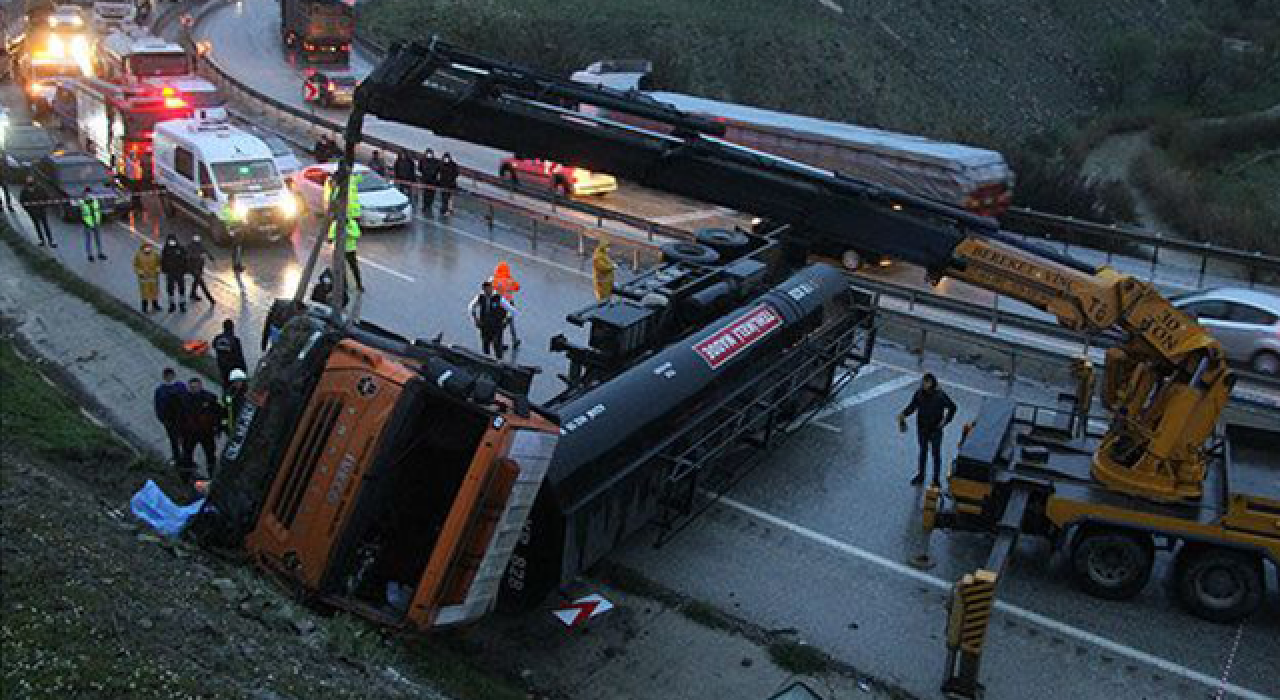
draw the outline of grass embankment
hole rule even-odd
[[[163,480],[163,467],[135,459],[131,449],[83,414],[79,405],[18,352],[8,338],[0,338],[0,480],[5,561],[0,593],[4,608],[0,624],[0,697],[29,699],[87,697],[169,700],[177,698],[283,698],[438,697],[411,678],[426,679],[457,699],[524,700],[526,691],[493,672],[479,669],[445,640],[426,638],[405,639],[350,616],[313,617],[247,569],[203,557],[180,543],[164,545],[107,508],[126,509],[124,497],[149,477]],[[217,579],[231,583],[231,594],[211,584]]]

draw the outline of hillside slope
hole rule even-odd
[[[1192,0],[1024,0],[1014,3],[991,0],[836,0],[778,3],[761,0],[691,0],[680,3],[657,0],[435,0],[369,0],[359,17],[366,34],[380,41],[437,34],[459,46],[565,74],[601,58],[647,58],[655,62],[654,87],[942,137],[1004,143],[1093,110],[1103,94],[1098,75],[1099,50],[1106,38],[1137,31],[1160,43],[1170,40],[1193,15]]]

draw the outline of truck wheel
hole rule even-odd
[[[1197,617],[1219,623],[1230,623],[1247,617],[1261,604],[1263,596],[1263,573],[1260,559],[1255,555],[1218,547],[1185,544],[1178,557],[1175,569],[1176,585],[1180,600]]]
[[[1146,586],[1151,574],[1154,557],[1154,546],[1150,535],[1113,528],[1092,527],[1084,529],[1077,537],[1071,556],[1073,578],[1077,586],[1090,595],[1109,600],[1127,600],[1133,598]]]
[[[719,254],[708,246],[697,243],[683,242],[675,242],[662,245],[660,249],[662,253],[664,262],[673,262],[697,265],[711,265],[719,262]]]
[[[561,180],[555,184],[555,192],[557,196],[566,200],[571,198],[573,193],[570,185],[567,181]]]
[[[504,178],[513,188],[519,186],[519,179],[513,168],[505,167],[500,170],[500,177]]]
[[[744,232],[735,230],[716,228],[705,228],[697,231],[695,235],[695,241],[716,251],[722,259],[735,258],[748,250],[751,243],[750,239]]]

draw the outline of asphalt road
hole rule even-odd
[[[919,550],[917,491],[907,485],[915,455],[911,437],[897,435],[892,417],[908,399],[919,370],[910,356],[887,345],[878,351],[877,369],[858,378],[830,414],[798,432],[784,448],[762,462],[726,503],[662,549],[653,550],[651,533],[642,533],[616,557],[675,590],[707,600],[767,629],[795,629],[798,636],[873,675],[888,679],[923,697],[935,696],[942,666],[946,584],[983,561],[989,543],[983,537],[935,535],[930,547],[937,567],[921,574],[902,564]],[[1280,614],[1273,594],[1264,610],[1242,627],[1219,627],[1198,621],[1176,609],[1157,577],[1136,602],[1108,604],[1077,593],[1067,584],[1061,563],[1044,561],[1044,544],[1024,541],[1000,591],[1007,606],[995,615],[984,674],[991,698],[1061,697],[1106,698],[1213,697],[1216,680],[1226,676],[1228,690],[1249,698],[1280,696]],[[555,393],[560,362],[545,349],[551,334],[574,331],[562,321],[564,314],[591,301],[586,261],[576,252],[544,243],[535,247],[524,230],[500,222],[491,232],[482,216],[463,207],[449,219],[416,220],[408,229],[367,233],[360,243],[368,293],[362,303],[363,317],[411,336],[444,338],[474,347],[477,342],[465,312],[466,303],[499,259],[510,260],[525,290],[518,301],[524,345],[517,360],[545,368],[535,387],[535,399]],[[153,318],[184,337],[209,339],[226,316],[238,320],[247,345],[256,349],[262,317],[272,298],[292,291],[316,227],[307,221],[287,243],[250,249],[246,274],[234,276],[224,251],[209,273],[218,307],[196,306],[187,313],[157,313]],[[79,227],[54,223],[61,245],[54,253],[65,265],[129,303],[138,301],[130,260],[140,241],[173,234],[186,241],[195,231],[188,221],[164,219],[153,200],[129,221],[111,223],[103,234],[109,261],[85,262]],[[976,416],[983,393],[1003,394],[1006,383],[982,371],[938,358],[927,358],[924,368],[936,371],[961,408],[960,422]],[[230,24],[247,42],[275,36],[255,12],[275,5],[252,0]],[[235,52],[258,71],[285,81],[288,69],[261,59],[264,45],[250,44]],[[1054,389],[1018,381],[1013,388],[1020,399],[1050,401]],[[28,223],[22,214],[8,214],[23,228]],[[10,89],[2,97],[10,105],[17,96]]]

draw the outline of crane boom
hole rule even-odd
[[[990,219],[941,203],[723,141],[717,124],[635,94],[579,84],[474,55],[435,40],[397,44],[358,88],[346,137],[349,144],[359,141],[365,114],[422,127],[441,135],[609,173],[657,189],[746,212],[790,225],[790,234],[816,250],[862,249],[918,265],[935,277],[950,276],[1030,304],[1054,315],[1063,325],[1089,334],[1115,327],[1125,332],[1125,343],[1108,351],[1101,397],[1114,419],[1093,461],[1093,476],[1110,488],[1164,501],[1199,497],[1206,469],[1205,447],[1235,381],[1219,344],[1191,318],[1174,307],[1146,282],[1025,243]],[[584,106],[623,112],[660,125],[660,129],[639,128],[590,113]]]

